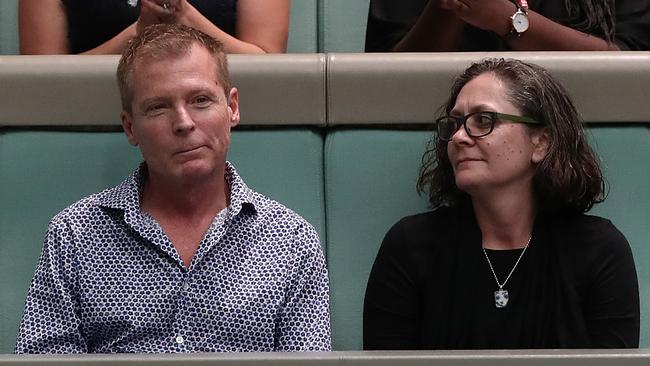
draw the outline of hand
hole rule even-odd
[[[494,32],[501,36],[503,36],[509,32],[510,28],[508,20],[516,10],[516,6],[509,0],[437,0],[440,8],[454,12],[460,18],[467,23],[481,29]]]
[[[137,23],[137,33],[139,34],[149,25],[161,23],[180,23],[180,18],[187,5],[185,0],[141,0],[140,14]]]

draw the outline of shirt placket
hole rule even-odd
[[[197,308],[194,303],[195,291],[197,291],[196,284],[192,279],[201,278],[200,272],[205,266],[200,265],[204,258],[219,242],[225,234],[227,226],[225,216],[223,213],[216,217],[201,243],[195,255],[189,268],[183,267],[179,279],[180,295],[177,309],[174,319],[173,330],[175,346],[179,352],[183,352],[190,351],[195,348],[200,341],[199,336],[192,333],[194,323],[191,318],[191,309]]]
[[[188,311],[192,306],[193,288],[191,279],[192,279],[194,271],[190,269],[183,268],[180,272],[178,277],[179,289],[178,305],[177,306],[172,327],[172,341],[175,347],[178,352],[187,352],[192,350],[193,346],[196,346],[195,335],[191,334],[191,328],[188,320],[190,315]]]

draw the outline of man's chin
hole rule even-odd
[[[218,176],[220,172],[218,168],[212,164],[208,164],[203,161],[189,161],[182,164],[175,175],[178,179],[190,182],[195,180],[200,181],[208,179],[219,179],[223,178]],[[220,176],[223,176],[223,172],[221,172]]]

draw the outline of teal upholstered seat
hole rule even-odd
[[[387,230],[402,217],[428,210],[426,199],[417,195],[415,187],[422,154],[430,135],[430,131],[422,130],[410,131],[390,129],[355,128],[351,129],[339,129],[327,135],[325,153],[325,179],[327,219],[328,255],[331,283],[333,340],[335,349],[346,350],[362,349],[362,308],[366,282],[379,246]],[[588,130],[592,144],[601,158],[605,173],[610,185],[609,197],[605,202],[595,207],[590,213],[608,218],[624,233],[633,249],[640,283],[642,315],[650,311],[650,248],[647,244],[650,237],[650,172],[647,168],[650,155],[650,126],[613,124],[609,125],[591,125]],[[642,316],[642,346],[650,347],[650,317]]]

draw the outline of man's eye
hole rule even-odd
[[[212,99],[206,96],[199,96],[195,98],[194,99],[192,102],[194,105],[200,108],[204,108],[210,106],[212,103]]]
[[[145,113],[148,115],[157,115],[161,114],[164,110],[164,107],[166,107],[162,104],[154,104],[149,106],[145,109]]]

